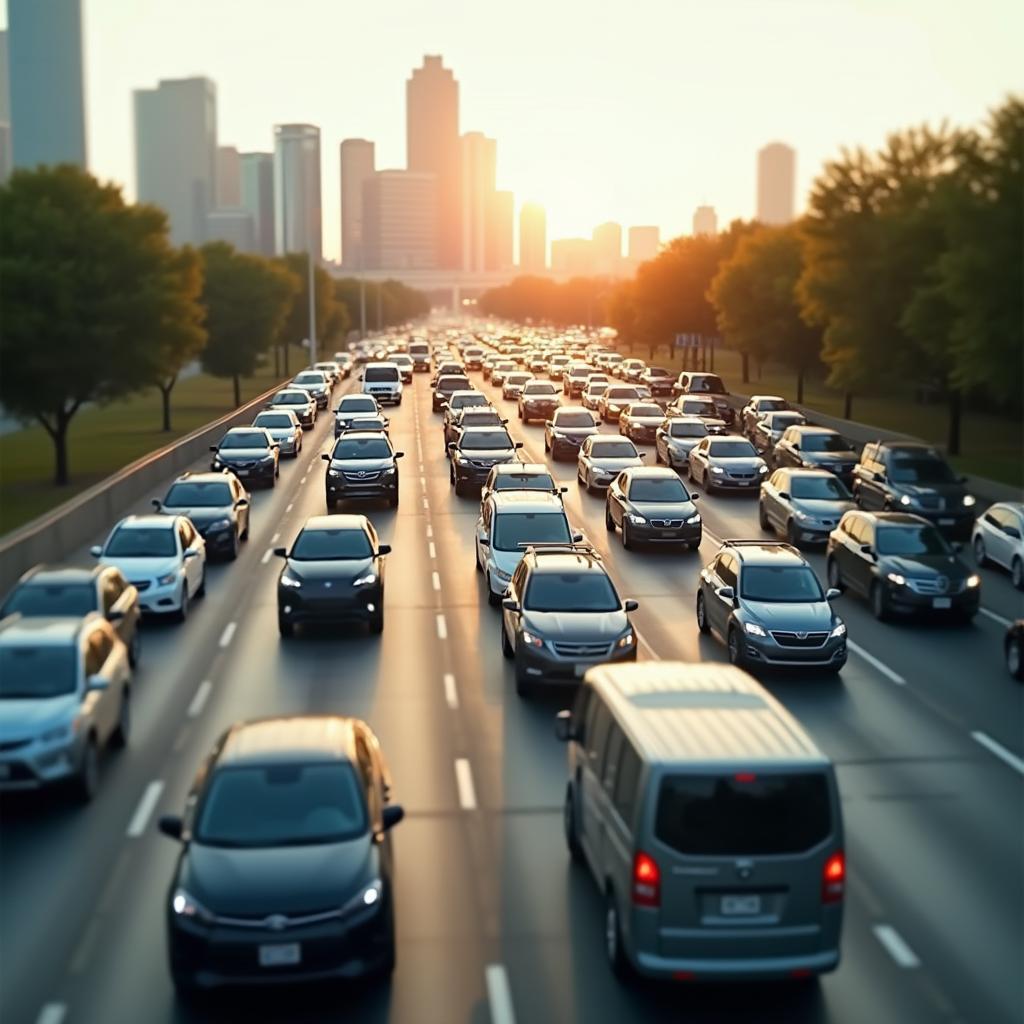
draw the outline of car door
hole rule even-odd
[[[590,452],[592,444],[589,438],[583,444],[580,449],[578,457],[578,474],[585,479],[589,469],[590,459]]]
[[[601,786],[598,798],[600,802],[600,819],[598,827],[600,848],[599,857],[603,878],[614,877],[623,858],[617,848],[622,842],[615,834],[612,821],[614,804],[613,799],[621,759],[624,740],[623,732],[618,723],[613,721],[610,726],[601,769]]]
[[[738,584],[737,573],[738,563],[734,556],[724,551],[719,557],[716,569],[716,579],[712,599],[709,603],[709,617],[713,629],[723,637],[727,634],[729,620],[734,608],[734,598],[722,596],[722,588],[730,587],[735,594]]]
[[[859,594],[868,595],[873,579],[876,560],[876,539],[874,527],[867,519],[857,516],[851,531],[850,557],[849,568],[846,573],[846,579]]]
[[[691,451],[689,458],[689,471],[692,479],[706,482],[708,475],[708,457],[709,441],[705,438],[700,441]]]
[[[984,541],[988,557],[998,564],[1009,568],[1011,554],[1010,539],[1005,531],[1007,527],[1016,525],[1015,517],[1007,510],[992,506],[981,519],[984,525]]]
[[[520,562],[513,574],[512,578],[507,589],[507,597],[518,606],[519,611],[512,611],[502,606],[503,627],[513,648],[517,647],[518,639],[518,633],[522,617],[522,603],[526,588],[528,570],[525,562]]]
[[[190,558],[185,558],[185,570],[190,589],[189,596],[194,596],[201,582],[204,569],[204,560],[199,539],[189,519],[182,519],[180,523],[179,541],[181,545],[181,555],[184,559],[186,551],[193,548],[197,549],[197,554]]]
[[[620,473],[612,482],[608,489],[607,496],[607,501],[609,513],[614,523],[622,527],[626,497],[625,492],[626,478],[624,473]]]
[[[477,520],[475,542],[476,543],[478,564],[482,565],[486,562],[490,544],[490,528],[492,516],[492,507],[490,501],[484,501],[480,516]]]
[[[867,509],[880,509],[884,507],[886,495],[886,468],[881,459],[878,446],[874,445],[865,449],[862,469],[858,477],[861,496],[861,506]]]
[[[769,524],[775,527],[786,521],[786,510],[782,507],[783,499],[781,499],[780,494],[787,491],[787,474],[777,469],[762,486],[762,502]]]
[[[595,692],[591,700],[584,729],[584,749],[580,785],[580,823],[579,836],[582,847],[599,884],[605,883],[600,861],[603,833],[602,810],[604,797],[602,779],[604,756],[612,721],[610,713],[600,696]]]

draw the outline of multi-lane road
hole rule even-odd
[[[924,1022],[1018,1023],[1024,1016],[1023,691],[1003,671],[1000,644],[1006,621],[1020,614],[1021,599],[1004,577],[983,571],[982,611],[973,626],[877,623],[856,598],[840,599],[853,653],[839,681],[792,675],[763,679],[838,764],[850,872],[841,967],[817,986],[621,986],[604,962],[602,906],[592,880],[566,856],[561,826],[565,750],[553,737],[552,719],[564,696],[520,701],[498,646],[498,619],[474,570],[472,536],[479,503],[451,494],[441,432],[425,376],[419,376],[390,420],[401,461],[401,508],[367,510],[393,554],[388,557],[385,634],[305,635],[282,645],[276,627],[276,546],[288,544],[308,516],[324,512],[323,464],[318,457],[332,436],[327,416],[297,460],[284,463],[277,488],[254,494],[251,538],[234,564],[210,566],[208,592],[185,624],[148,625],[135,690],[132,745],[104,762],[101,791],[90,807],[74,807],[55,794],[0,803],[0,1019],[5,1024],[154,1024],[184,1020],[399,1021],[413,1024],[667,1021]],[[381,739],[407,819],[396,829],[398,965],[390,985],[225,997],[198,1011],[176,1004],[165,960],[163,905],[177,849],[154,828],[158,814],[179,810],[196,767],[226,725],[245,718],[313,712],[352,714],[367,719]],[[761,537],[750,497],[702,497],[705,537],[699,553],[628,552],[604,529],[603,500],[580,492],[572,464],[556,464],[571,520],[603,554],[622,595],[639,599],[640,658],[725,660],[721,645],[698,634],[693,611],[698,572],[723,537]],[[496,389],[477,382],[507,413],[529,461],[544,461],[542,426],[522,427]],[[823,579],[823,559],[810,557]]]

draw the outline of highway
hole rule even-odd
[[[553,736],[553,713],[570,701],[563,693],[522,702],[499,650],[497,613],[488,607],[471,540],[479,502],[451,494],[438,414],[431,414],[427,375],[418,375],[399,409],[389,411],[396,448],[403,450],[400,509],[366,509],[389,545],[384,636],[308,634],[282,645],[276,624],[277,545],[287,545],[308,516],[324,512],[322,452],[330,442],[330,416],[321,418],[298,460],[283,461],[278,487],[254,493],[251,537],[236,563],[210,566],[207,596],[194,606],[187,624],[147,624],[136,682],[131,747],[104,759],[100,793],[90,807],[74,807],[58,794],[3,799],[0,850],[0,1019],[6,1024],[157,1024],[186,1020],[389,1021],[413,1024],[669,1021],[764,1021],[899,1024],[953,1021],[1014,1024],[1024,1018],[1020,958],[1024,943],[1024,828],[1024,691],[1002,669],[1001,643],[1006,621],[1021,614],[1021,596],[997,570],[983,569],[982,612],[973,625],[878,623],[858,598],[840,598],[853,652],[839,680],[775,674],[762,679],[837,763],[844,810],[849,874],[841,967],[818,985],[622,986],[611,974],[604,959],[602,902],[590,876],[569,861],[561,832],[566,752]],[[176,1004],[165,961],[164,900],[178,850],[154,825],[160,813],[179,812],[196,767],[228,723],[249,718],[321,711],[366,718],[380,738],[406,818],[396,829],[398,962],[391,984],[220,997],[198,1011]],[[627,552],[604,528],[604,499],[579,492],[572,463],[559,463],[570,519],[603,554],[621,595],[639,600],[640,658],[725,661],[724,645],[699,635],[693,615],[699,567],[715,554],[720,537],[761,537],[754,498],[701,495],[706,534],[699,553]],[[521,426],[512,405],[475,373],[479,387],[504,409],[529,461],[544,461],[542,425]],[[810,561],[824,580],[824,557],[814,552]]]

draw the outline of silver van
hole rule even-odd
[[[587,864],[606,902],[605,925],[606,954],[615,974],[679,980],[805,978],[837,968],[846,873],[839,797],[833,766],[788,712],[746,672],[728,665],[645,662],[588,669],[572,710],[559,712],[556,733],[568,743],[569,778],[564,809],[565,835],[572,857]]]

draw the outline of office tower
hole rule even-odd
[[[33,167],[39,164],[72,163],[84,168],[86,163],[81,0],[8,0],[8,65],[10,100],[10,127],[14,167]]]
[[[275,252],[274,196],[273,153],[252,152],[240,154],[241,182],[241,206],[249,212],[252,218],[254,237],[254,251],[265,256],[273,256]]]
[[[459,269],[462,265],[462,241],[460,183],[459,90],[451,69],[444,68],[441,56],[425,56],[423,67],[414,70],[407,84],[407,167],[410,172],[435,175],[437,212],[436,219],[437,240],[436,253],[437,265],[444,269]]]
[[[236,147],[230,146],[219,146],[217,152],[216,199],[216,207],[221,208],[238,208],[241,204],[241,177],[240,154]]]
[[[694,236],[703,235],[717,235],[717,216],[713,207],[705,205],[697,206],[693,216],[692,227],[692,232]]]
[[[578,276],[588,276],[594,273],[594,246],[592,240],[580,238],[551,240],[551,268],[554,273]]]
[[[519,268],[524,273],[543,273],[547,268],[546,216],[544,208],[538,204],[529,202],[523,204],[520,210],[519,225]]]
[[[660,229],[656,226],[635,226],[629,228],[628,237],[628,255],[630,260],[638,263],[653,259],[657,255],[660,244]]]
[[[514,245],[514,197],[512,191],[496,191],[492,194],[487,228],[485,265],[487,270],[503,271],[512,267],[514,263],[513,249]]]
[[[461,182],[462,268],[469,272],[481,272],[487,269],[488,231],[493,212],[493,202],[496,178],[496,142],[479,132],[468,132],[460,138],[461,168]]]
[[[322,257],[320,134],[319,127],[306,124],[286,124],[274,126],[274,140],[275,251],[279,254],[311,251],[318,262]]]
[[[201,244],[206,240],[207,218],[215,203],[217,150],[216,141],[216,87],[210,79],[199,77],[160,81],[155,89],[135,90],[134,96],[137,196],[139,201],[156,204],[168,213],[171,240],[174,245]]]
[[[620,265],[622,257],[622,230],[620,224],[613,222],[605,222],[595,228],[592,234],[592,248],[595,272],[602,275],[616,275],[620,270]]]
[[[230,243],[240,252],[253,253],[257,251],[253,215],[248,209],[241,207],[226,207],[213,210],[208,216],[207,233],[207,241],[221,240]]]
[[[361,139],[345,139],[340,145],[341,229],[341,254],[343,266],[347,269],[361,269],[364,265],[362,248],[363,234],[363,195],[365,182],[375,173],[375,147],[372,141]]]
[[[795,197],[795,150],[782,143],[772,143],[761,149],[758,154],[757,207],[757,220],[766,225],[780,225],[790,223],[794,219]]]
[[[0,184],[5,183],[10,174],[12,167],[10,124],[9,76],[7,35],[5,31],[0,31]]]
[[[401,170],[386,170],[377,172],[365,181],[363,196],[363,251],[366,267],[376,269],[431,269],[437,266],[437,207],[436,180],[433,175]]]

